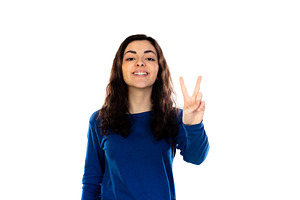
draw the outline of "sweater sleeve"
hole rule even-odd
[[[209,144],[207,136],[204,127],[203,122],[202,120],[199,124],[191,125],[185,125],[181,120],[179,123],[179,127],[178,134],[176,138],[176,149],[180,149],[180,153],[185,161],[194,164],[199,165],[204,161],[207,156],[209,149]],[[182,117],[182,112],[181,115]]]
[[[97,200],[101,199],[101,189],[104,170],[104,156],[103,149],[100,148],[101,138],[100,132],[97,127],[96,120],[97,115],[95,112],[91,117],[89,122],[88,137],[86,155],[84,171],[82,182],[83,186],[82,189],[82,193],[81,200]]]

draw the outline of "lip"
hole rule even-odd
[[[136,71],[135,71],[131,74],[135,77],[139,77],[140,78],[147,77],[149,74],[150,73],[144,70],[138,70]],[[134,74],[135,73],[140,73],[138,72],[142,72],[146,73],[146,75],[142,75]]]
[[[149,72],[144,70],[137,70],[133,72],[132,73],[132,74],[136,73],[143,72],[147,73],[148,76]]]

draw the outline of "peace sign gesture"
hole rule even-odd
[[[183,114],[182,119],[183,123],[187,125],[192,125],[200,123],[203,119],[203,117],[205,109],[205,101],[202,101],[202,94],[203,93],[199,92],[200,88],[200,84],[203,76],[199,76],[192,96],[189,96],[185,85],[182,77],[180,77],[180,84],[184,99]]]

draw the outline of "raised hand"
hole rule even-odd
[[[198,90],[200,90],[200,84],[203,76],[199,76],[192,96],[189,96],[185,85],[182,77],[180,77],[180,84],[184,99],[183,114],[182,120],[184,124],[188,125],[192,125],[200,123],[203,119],[203,117],[205,109],[205,101],[202,101],[202,93]]]

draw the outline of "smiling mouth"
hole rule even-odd
[[[150,73],[146,72],[134,72],[133,75],[136,76],[146,76]]]

